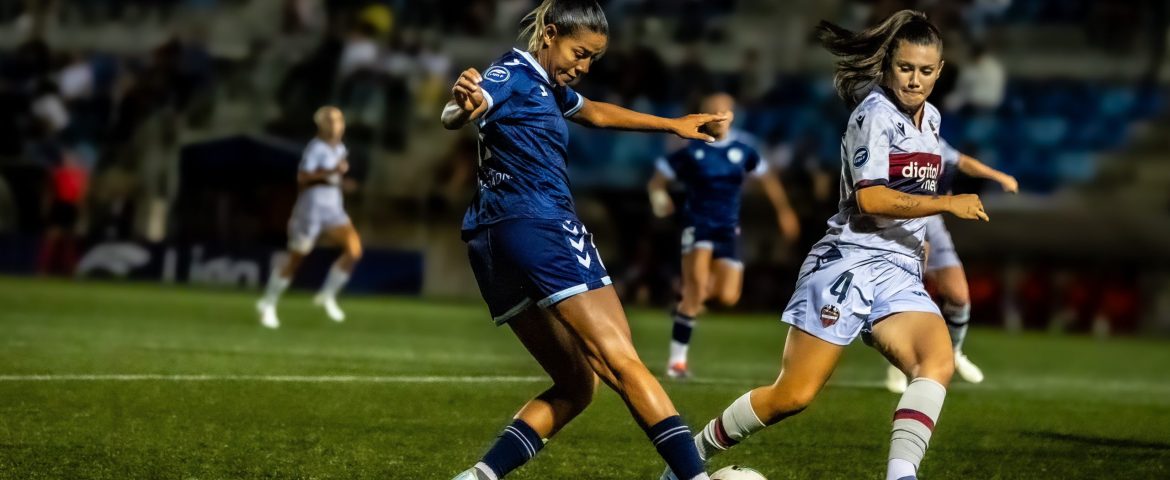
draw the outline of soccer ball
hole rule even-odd
[[[737,465],[732,465],[719,470],[710,476],[711,480],[766,480],[766,478],[759,472],[751,468]]]

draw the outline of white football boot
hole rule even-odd
[[[343,322],[346,317],[344,312],[337,303],[335,297],[318,295],[314,299],[314,304],[324,308],[328,317],[335,322]]]
[[[279,329],[280,323],[276,314],[276,310],[275,305],[270,304],[261,299],[256,305],[257,310],[260,315],[260,321],[263,326],[270,329]]]
[[[984,375],[980,368],[970,361],[962,351],[955,351],[955,370],[962,379],[970,383],[977,384],[981,383],[984,379]]]
[[[885,382],[886,389],[893,393],[900,394],[905,392],[908,386],[908,380],[905,374],[901,370],[891,364],[887,369],[887,376]]]

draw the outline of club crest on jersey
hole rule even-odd
[[[901,136],[906,136],[904,125],[904,124],[900,122],[896,124],[897,131],[898,130]]]
[[[863,122],[866,117],[864,116],[866,115],[859,115],[855,120],[858,128],[861,128]]]
[[[840,311],[835,305],[825,305],[820,311],[820,319],[823,327],[826,328],[830,327],[837,323],[840,318]]]
[[[854,168],[859,168],[865,164],[869,159],[869,152],[867,148],[863,146],[858,148],[855,152],[852,160]]]
[[[743,151],[738,148],[733,148],[728,151],[728,158],[730,162],[734,164],[740,164],[743,160]]]
[[[510,72],[508,69],[501,66],[493,66],[483,74],[483,78],[493,82],[500,83],[507,81],[510,77]]]

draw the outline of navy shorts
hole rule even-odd
[[[593,235],[577,220],[516,219],[503,222],[464,234],[467,243],[470,263],[482,295],[496,324],[500,325],[534,304],[542,308],[547,308],[575,295],[608,285],[611,281],[593,241]]]
[[[696,249],[705,249],[712,250],[712,259],[740,262],[741,257],[740,250],[740,230],[738,226],[734,227],[713,229],[705,227],[690,226],[683,230],[681,241],[682,253],[687,254]]]

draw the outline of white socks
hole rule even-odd
[[[940,414],[946,393],[945,387],[933,380],[921,377],[912,380],[899,401],[893,420],[887,475],[886,480],[900,480],[907,477],[914,478],[927,449],[935,424]]]
[[[750,390],[736,400],[719,416],[709,422],[695,437],[695,442],[701,458],[706,461],[715,454],[737,444],[752,434],[766,427],[753,410],[750,399]]]
[[[349,279],[350,273],[343,270],[334,264],[330,270],[326,280],[318,294],[320,296],[324,298],[335,298],[338,292],[342,289]]]
[[[271,306],[275,306],[281,295],[288,287],[291,282],[291,279],[283,277],[279,269],[272,271],[269,276],[265,292],[262,301],[265,305]]]

